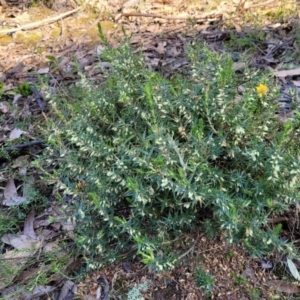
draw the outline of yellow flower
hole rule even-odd
[[[83,180],[82,180],[78,181],[78,183],[76,185],[76,191],[77,191],[85,187],[86,186],[86,182]]]
[[[267,94],[268,90],[268,87],[267,86],[263,84],[259,84],[256,88],[256,92],[257,90],[258,95],[260,98]]]

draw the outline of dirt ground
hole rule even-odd
[[[185,48],[193,41],[206,42],[213,51],[221,52],[230,51],[235,58],[247,55],[251,68],[272,69],[284,86],[300,87],[299,6],[295,1],[182,1],[160,0],[147,1],[125,0],[89,1],[89,5],[79,6],[74,2],[63,1],[46,5],[29,6],[25,3],[15,3],[11,6],[0,2],[0,81],[3,85],[1,95],[12,95],[22,82],[33,84],[45,79],[50,87],[55,90],[65,84],[74,83],[78,78],[78,67],[97,83],[103,80],[99,66],[106,67],[99,57],[102,47],[97,24],[100,23],[104,34],[112,45],[118,45],[124,38],[124,33],[131,37],[130,42],[134,51],[142,51],[147,65],[152,70],[162,72],[167,78],[178,72],[186,72],[188,65]],[[11,293],[35,275],[29,272],[28,278],[19,276],[0,290],[0,294],[3,299],[103,299],[158,299],[290,299],[300,293],[300,286],[291,277],[285,259],[276,255],[264,258],[250,257],[241,245],[231,246],[222,237],[208,238],[201,233],[202,220],[199,220],[199,235],[186,235],[184,243],[178,246],[179,264],[175,270],[158,273],[152,272],[136,261],[127,261],[91,272],[80,281],[70,272],[70,279],[52,275],[51,281],[30,294],[23,293],[23,298],[14,298]],[[13,100],[21,107],[21,114],[32,114],[36,116],[35,122],[26,133],[34,141],[37,128],[47,117],[48,112],[39,106],[36,97],[28,96],[23,103],[14,95]],[[5,117],[1,119],[0,146],[5,147],[7,142],[12,140],[12,131],[17,136],[14,116],[5,111],[7,99],[3,96],[0,101],[0,110]],[[296,244],[298,229],[298,212],[292,209],[286,215],[273,217],[270,223],[283,223],[285,235],[289,238],[293,232]],[[210,293],[205,293],[195,282],[194,270],[200,266],[215,279]],[[65,227],[54,230],[54,225],[46,224],[52,241],[59,238]],[[0,181],[5,187],[11,176],[3,170],[8,167],[6,162],[0,166]],[[46,228],[41,222],[44,212],[33,217],[35,224],[39,223],[39,228]],[[72,271],[80,269],[83,260],[72,261]],[[236,59],[234,67],[238,71],[245,63]],[[137,295],[129,297],[129,291],[135,290]],[[265,39],[259,39],[260,33]],[[35,271],[40,270],[36,264]]]

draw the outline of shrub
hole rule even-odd
[[[106,81],[97,86],[82,76],[80,83],[72,87],[63,96],[54,98],[51,103],[57,117],[49,126],[49,142],[47,160],[55,170],[53,177],[57,182],[57,186],[67,194],[73,196],[74,215],[77,225],[78,244],[85,249],[93,267],[93,257],[101,255],[101,263],[114,261],[124,254],[135,253],[140,255],[144,263],[159,269],[171,267],[176,260],[175,254],[163,243],[197,226],[197,218],[206,206],[213,212],[213,219],[207,221],[226,235],[229,242],[243,242],[251,252],[260,255],[277,248],[282,251],[291,250],[291,246],[282,241],[279,236],[280,228],[270,229],[267,221],[270,214],[283,212],[289,205],[297,200],[299,180],[299,148],[296,141],[299,137],[299,114],[284,124],[279,122],[275,114],[277,105],[278,88],[270,75],[257,71],[246,69],[243,74],[235,74],[230,56],[214,54],[202,45],[194,46],[189,49],[190,68],[188,76],[175,76],[169,80],[147,69],[141,57],[133,54],[127,43],[117,48],[106,48],[101,58],[112,63],[112,69],[105,71]]]

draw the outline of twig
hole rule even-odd
[[[201,237],[205,234],[198,235],[200,234],[198,234],[196,239],[192,246],[192,248],[191,246],[188,250],[178,257],[178,260],[180,260],[185,256],[187,255],[193,250],[197,243],[200,237]]]
[[[40,27],[41,26],[56,22],[57,21],[70,15],[75,13],[81,9],[81,7],[79,7],[75,9],[61,14],[54,17],[48,18],[44,20],[35,22],[28,24],[15,28],[3,30],[0,31],[0,34],[8,34],[24,30],[28,30]]]
[[[268,5],[273,3],[274,2],[276,1],[274,0],[269,0],[267,1],[262,3],[256,4],[251,5],[245,8],[244,9],[246,10],[251,8],[264,6],[264,7]]]
[[[271,219],[270,219],[267,221],[269,224],[282,222],[290,220],[286,217],[275,217]]]
[[[0,258],[0,261],[17,260],[26,259],[32,258],[34,258],[37,256],[35,255],[31,255],[29,256],[14,257],[6,258]]]
[[[210,14],[206,16],[198,16],[192,17],[194,16],[188,17],[181,17],[171,16],[167,16],[156,14],[137,13],[123,13],[122,16],[127,17],[133,16],[136,17],[145,17],[156,18],[160,18],[172,20],[190,20],[188,19],[194,20],[192,19],[197,20],[202,19],[204,20],[213,15],[215,14]],[[219,15],[221,15],[220,13]],[[216,19],[217,21],[217,18]]]
[[[42,97],[39,92],[35,87],[31,86],[30,87],[30,91],[34,94],[35,98],[36,101],[41,111],[44,111],[45,107],[45,105],[42,99]]]
[[[22,144],[18,144],[11,146],[2,148],[1,150],[8,151],[29,147],[35,145],[41,144],[44,142],[41,140],[37,140],[35,141],[34,141]]]

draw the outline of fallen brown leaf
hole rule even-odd
[[[233,64],[233,68],[234,70],[238,70],[244,68],[245,68],[246,64],[245,62],[234,62]]]
[[[41,286],[43,285],[36,287],[33,291],[33,292],[27,294],[22,297],[22,299],[27,300],[41,298],[39,297],[45,296],[54,291],[57,288],[54,286]]]
[[[24,133],[26,133],[26,132],[18,128],[14,128],[11,132],[9,136],[9,139],[7,140],[11,141],[18,138]]]
[[[24,235],[28,236],[33,239],[36,239],[37,237],[37,236],[34,230],[33,226],[34,222],[35,212],[36,211],[32,210],[25,221],[24,226]]]
[[[293,294],[294,293],[300,293],[300,288],[296,285],[291,284],[291,283],[279,280],[268,280],[267,283],[267,285],[274,288],[274,289],[283,293]]]
[[[2,102],[0,102],[0,111],[5,114],[6,113],[10,110],[9,109],[7,105],[6,105]]]
[[[75,296],[77,292],[77,286],[73,281],[67,280],[64,284],[62,288],[59,296],[58,299],[59,300],[75,299]]]
[[[12,283],[15,277],[26,264],[28,259],[34,255],[38,249],[42,247],[42,242],[24,235],[11,234],[7,234],[2,237],[1,241],[16,248],[15,250],[11,250],[6,252],[2,255],[0,255],[0,259],[3,260],[0,270],[0,289],[4,288]]]
[[[36,245],[37,244],[39,244],[38,240],[36,238],[32,238],[26,235],[10,234],[4,234],[1,239],[2,242],[6,244],[10,245],[15,248],[19,250],[22,249],[29,249]]]
[[[20,168],[25,166],[29,163],[28,162],[29,155],[23,155],[25,156],[20,156],[14,160],[14,165],[13,163],[12,168]]]
[[[2,203],[2,205],[9,206],[13,206],[18,205],[26,201],[26,199],[27,198],[18,196],[17,191],[14,180],[12,177],[7,183],[4,190],[4,199]]]
[[[279,77],[283,77],[292,76],[300,75],[300,68],[296,68],[298,69],[288,70],[283,70],[277,71],[275,72],[275,76]]]

